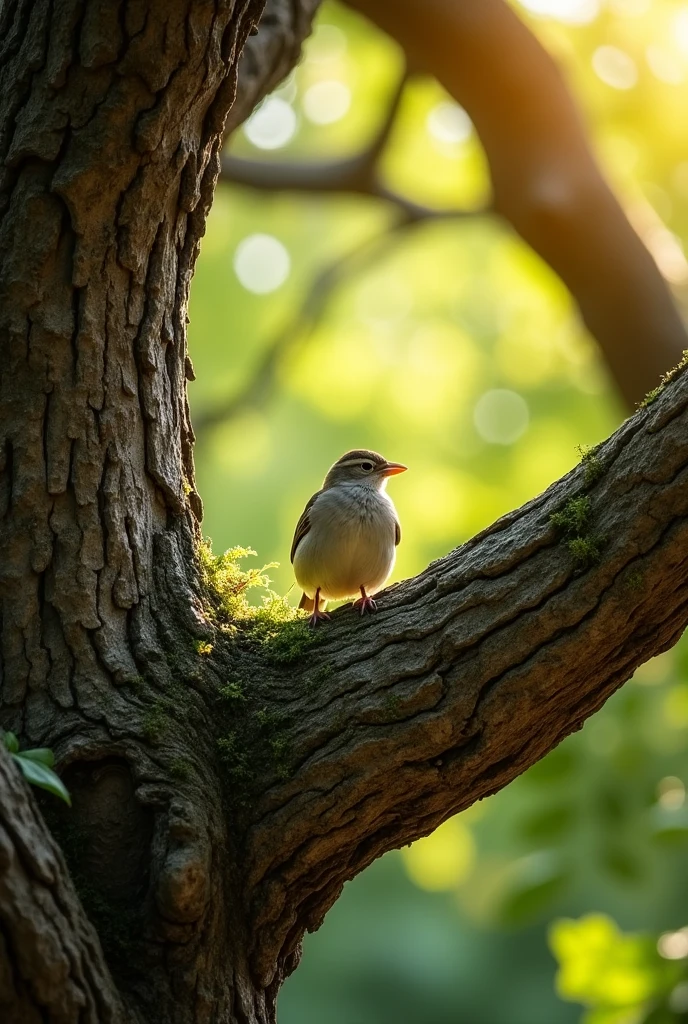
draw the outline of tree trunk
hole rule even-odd
[[[9,1021],[272,1024],[280,981],[297,965],[303,931],[317,927],[345,881],[383,852],[427,833],[452,813],[504,785],[579,725],[646,659],[676,641],[688,618],[688,375],[682,372],[649,409],[636,415],[595,457],[536,500],[383,598],[377,618],[361,623],[344,608],[316,638],[298,624],[268,641],[217,625],[195,561],[201,509],[194,482],[185,381],[192,375],[185,335],[188,288],[218,170],[218,155],[241,47],[260,6],[172,0],[115,4],[8,0],[0,17],[0,346],[0,545],[2,725],[18,732],[25,746],[51,746],[74,802],[71,811],[41,802],[67,861],[70,876],[15,768],[0,754],[0,782],[8,796],[0,817],[0,1007]]]
[[[1,665],[3,726],[15,729],[27,745],[52,745],[74,798],[74,810],[54,821],[87,910],[97,925],[113,975],[125,993],[132,1017],[153,1021],[266,1021],[273,1018],[271,998],[252,984],[246,964],[244,922],[234,832],[223,811],[212,730],[213,700],[206,680],[194,676],[193,638],[207,633],[192,563],[202,506],[194,488],[191,429],[184,385],[192,370],[185,343],[188,289],[215,183],[226,115],[235,93],[238,54],[263,4],[157,0],[100,5],[79,0],[7,0],[0,19],[0,221],[1,469]],[[33,937],[9,920],[5,937],[17,972]],[[94,1005],[82,1019],[106,1019]],[[42,1002],[46,1021],[59,1018]]]

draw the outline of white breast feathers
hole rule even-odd
[[[341,483],[329,488],[318,496],[309,513],[310,529],[300,542],[294,555],[294,570],[298,584],[310,598],[319,587],[322,599],[341,599],[358,595],[361,587],[370,595],[381,589],[393,568],[396,550],[395,546],[397,517],[393,503],[386,493],[364,484]]]

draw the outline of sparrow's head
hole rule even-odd
[[[408,468],[400,463],[390,462],[376,452],[362,449],[347,452],[330,468],[323,484],[324,489],[343,483],[364,483],[376,489],[383,489],[389,477],[403,472]]]

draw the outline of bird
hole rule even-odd
[[[386,492],[388,478],[406,471],[405,465],[387,460],[376,452],[365,449],[355,449],[345,453],[331,466],[320,489],[309,500],[297,524],[291,550],[291,558],[297,583],[304,591],[298,608],[311,612],[309,623],[314,627],[331,616],[320,607],[322,601],[350,598],[360,592],[360,597],[353,603],[362,615],[375,611],[377,607],[372,595],[381,589],[392,571],[402,532],[395,507]]]

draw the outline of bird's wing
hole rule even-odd
[[[290,558],[291,563],[293,563],[295,554],[298,546],[302,539],[309,532],[311,525],[309,512],[322,491],[322,489],[313,495],[309,500],[297,524],[295,531],[291,549]]]
[[[395,546],[398,546],[401,540],[401,527],[399,521],[395,519]]]

